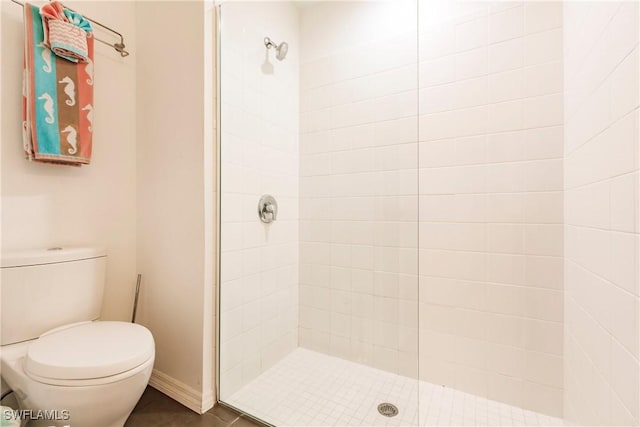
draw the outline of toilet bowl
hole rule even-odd
[[[139,324],[99,320],[106,268],[106,254],[104,250],[94,248],[46,249],[2,253],[0,287],[0,371],[2,379],[14,393],[23,420],[27,420],[30,427],[68,426],[73,427],[122,427],[147,386],[153,367],[155,355],[155,344],[150,331]]]
[[[34,417],[28,426],[121,427],[144,391],[152,371],[155,353],[153,338],[147,329],[139,325],[121,322],[96,321],[79,323],[65,326],[46,333],[37,339],[2,347],[0,357],[2,376],[13,391],[21,409],[29,409],[29,414]],[[37,419],[38,411],[49,411],[49,419]]]

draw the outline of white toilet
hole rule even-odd
[[[13,391],[22,410],[30,410],[33,419],[28,426],[122,427],[147,385],[153,366],[155,354],[154,340],[149,330],[140,325],[123,322],[99,321],[105,275],[106,255],[104,251],[93,248],[56,249],[3,253],[1,263],[0,299],[1,307],[1,340],[0,357],[2,378]]]

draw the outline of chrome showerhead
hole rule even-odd
[[[284,42],[283,42],[277,47],[276,52],[276,58],[281,61],[285,59],[288,51],[288,43]]]
[[[264,43],[267,48],[267,49],[274,48],[276,52],[276,58],[280,61],[284,60],[287,54],[288,50],[288,44],[285,42],[280,43],[279,45],[273,42],[269,37],[265,37],[264,39]]]

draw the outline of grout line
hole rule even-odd
[[[420,119],[427,117],[449,113],[472,110],[477,110],[484,107],[488,111],[489,107],[512,103],[525,102],[534,99],[547,98],[562,95],[562,92],[551,92],[537,95],[523,96],[508,100],[492,101],[494,102],[485,101],[468,105],[463,105],[443,110],[422,112],[419,107],[415,114],[409,114],[382,120],[378,120],[335,127],[330,127],[320,130],[313,130],[305,129],[309,126],[301,126],[300,134],[303,135],[333,130],[378,123],[410,118],[415,118]],[[409,89],[378,97],[339,105],[303,113],[300,115],[317,115],[322,112],[330,116],[333,110],[354,104],[360,104],[371,103],[374,101],[381,101],[389,98],[407,95],[417,90],[415,89]],[[549,125],[532,127],[532,129],[541,127],[562,126],[564,123],[556,123]],[[514,130],[520,130],[520,128],[525,128],[524,125]],[[419,94],[427,89],[420,89]],[[379,107],[379,105],[374,106]]]
[[[600,42],[607,31],[611,23],[619,12],[623,2],[620,2],[617,7],[616,12],[612,13],[607,23],[603,26],[601,31],[599,35],[593,40],[593,43],[590,47],[589,51],[582,57],[580,62],[575,69],[582,71],[588,68],[584,67],[584,63],[592,56],[594,50],[593,48]],[[577,75],[571,76],[567,76],[569,80],[576,80],[580,72],[578,72]],[[585,29],[582,21],[579,26],[576,26],[576,28]],[[583,16],[585,20],[588,17]]]
[[[394,67],[360,75],[336,80],[332,82],[319,84],[300,88],[302,92],[315,90],[329,87],[333,85],[363,78],[367,78],[381,74],[397,71],[398,69],[415,66],[423,63],[461,55],[467,54],[475,50],[484,49],[488,51],[491,47],[519,39],[525,39],[530,36],[539,35],[543,33],[557,31],[563,27],[559,26],[535,32],[529,33],[524,33],[520,36],[510,38],[494,42],[487,42],[484,45],[464,50],[455,50],[444,55],[429,58],[421,60],[420,50],[421,42],[428,35],[419,35],[417,46],[418,53],[415,60],[412,60],[406,63],[402,63]],[[330,55],[310,61],[302,62],[300,66],[312,67],[315,62],[326,61],[337,55]],[[515,69],[528,68],[562,60],[562,58],[553,58],[534,64],[528,64]],[[513,70],[504,70],[496,72],[483,74],[485,76]],[[401,37],[406,37],[412,33],[407,33]],[[418,35],[423,30],[418,28]],[[342,55],[348,50],[341,51]],[[355,47],[351,50],[360,50]],[[486,23],[489,25],[489,18]],[[461,81],[466,80],[469,78],[460,80]],[[470,20],[480,19],[474,18]]]
[[[622,292],[633,298],[638,298],[639,295],[628,290],[622,287],[618,284],[607,278],[589,269],[585,266],[580,263],[579,260],[570,258],[571,257],[565,257],[565,262],[568,262],[572,264],[586,272],[594,276],[602,281],[607,283],[613,286]],[[606,329],[604,326],[603,324],[603,328]]]
[[[639,174],[640,170],[636,168],[634,170],[617,174],[599,179],[595,181],[590,181],[582,184],[576,185],[571,187],[566,185],[566,176],[565,179],[565,184],[563,192],[566,193],[570,191],[583,190],[590,187],[607,183],[609,184],[613,181],[624,177],[631,176]]]

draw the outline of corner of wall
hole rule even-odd
[[[213,383],[214,337],[214,202],[213,174],[215,170],[212,122],[211,118],[214,100],[206,96],[213,80],[213,59],[210,53],[212,20],[205,7],[209,2],[200,1],[176,2],[136,2],[136,12],[138,36],[137,109],[138,115],[137,202],[138,267],[145,283],[141,296],[140,322],[151,330],[156,340],[156,365],[149,384],[200,414],[211,408],[215,400]],[[179,60],[171,53],[180,52]]]

